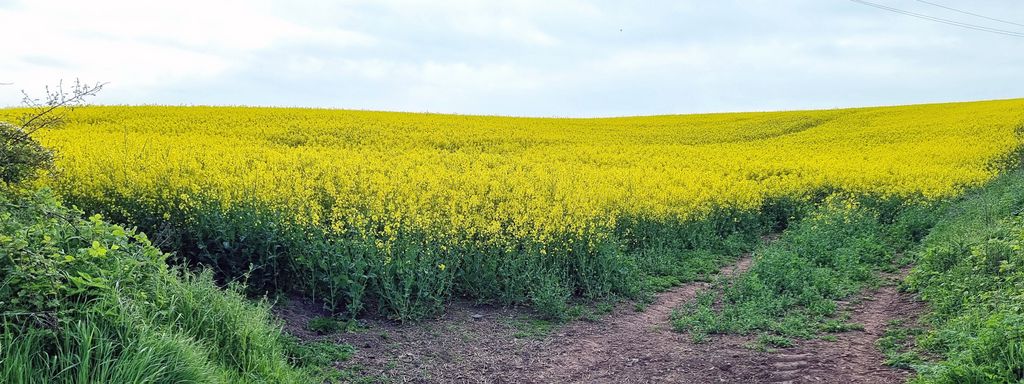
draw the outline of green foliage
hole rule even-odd
[[[350,318],[368,312],[403,321],[438,315],[449,297],[458,296],[501,305],[544,305],[539,310],[552,318],[563,317],[564,306],[557,305],[560,297],[569,292],[565,302],[617,297],[638,298],[688,281],[703,280],[759,241],[759,236],[779,224],[774,220],[791,220],[800,215],[797,202],[766,203],[766,213],[726,210],[696,221],[656,222],[628,218],[621,220],[614,236],[589,238],[592,234],[560,234],[542,244],[525,238],[509,244],[446,240],[413,232],[401,232],[388,239],[391,248],[385,254],[378,246],[379,238],[361,236],[362,232],[384,234],[380,228],[334,232],[320,226],[291,224],[286,213],[248,201],[224,207],[220,202],[197,195],[182,197],[169,209],[148,203],[154,200],[125,195],[121,189],[100,190],[102,201],[75,194],[73,202],[91,211],[104,212],[114,221],[133,223],[147,231],[158,234],[187,264],[210,268],[219,282],[244,281],[250,295],[292,291],[319,300],[328,311]],[[551,254],[544,249],[562,250]]]
[[[822,324],[822,331],[827,332],[834,333],[838,333],[851,331],[858,330],[856,331],[864,330],[863,324],[845,322],[838,319],[829,319]]]
[[[896,210],[900,213],[891,222],[887,224],[886,237],[887,242],[898,252],[902,252],[916,248],[919,244],[931,231],[941,218],[943,212],[950,203],[949,201],[930,202],[926,205],[909,205]],[[902,261],[910,262],[910,259]]]
[[[53,153],[38,143],[35,139],[31,137],[20,127],[6,123],[0,121],[0,181],[10,184],[16,184],[34,177],[42,170],[51,168],[53,161]]]
[[[292,337],[288,337],[284,339],[290,361],[297,367],[305,371],[314,379],[309,382],[347,382],[361,381],[362,377],[355,372],[336,369],[336,363],[348,360],[355,353],[355,349],[349,345],[318,341],[304,342]]]
[[[254,303],[248,301],[237,286],[222,290],[215,285],[210,273],[195,275],[183,273],[176,279],[172,279],[157,286],[158,305],[151,307],[139,306],[138,321],[147,321],[164,326],[173,331],[204,342],[209,351],[210,359],[241,374],[239,380],[247,378],[283,382],[301,381],[302,377],[293,370],[284,357],[285,349],[281,342],[282,332],[273,320],[269,305],[265,301]]]
[[[542,319],[517,319],[512,322],[512,327],[516,330],[512,335],[516,338],[543,339],[549,335],[556,327],[556,323]]]
[[[888,231],[894,222],[903,222],[901,215],[888,213],[892,217],[884,218],[879,212],[879,203],[869,200],[862,202],[836,196],[823,200],[819,207],[785,231],[779,240],[756,251],[753,264],[747,272],[723,281],[720,291],[705,292],[673,313],[672,320],[675,329],[690,333],[695,340],[703,340],[708,333],[747,333],[760,332],[764,335],[810,338],[823,331],[839,331],[853,328],[857,325],[844,323],[835,318],[838,300],[848,297],[876,280],[876,271],[892,263],[895,245],[890,239],[897,236]]]
[[[306,329],[313,332],[323,335],[337,333],[343,331],[347,328],[348,324],[344,322],[339,322],[337,318],[324,316],[317,316],[312,318],[311,318],[308,324],[306,324]]]
[[[568,306],[567,302],[571,296],[571,292],[562,284],[560,279],[555,274],[548,274],[539,280],[537,285],[532,288],[531,295],[531,303],[534,309],[538,311],[543,318],[551,320],[564,320],[568,314]]]
[[[85,306],[73,304],[86,303],[108,297],[116,291],[130,300],[147,301],[154,292],[147,288],[156,286],[155,281],[166,270],[165,255],[150,245],[146,236],[118,226],[105,223],[99,215],[84,220],[79,218],[80,213],[63,207],[45,192],[36,193],[6,189],[0,192],[0,268],[3,272],[3,283],[0,287],[0,313],[19,322],[57,325],[62,320],[77,318]]]
[[[914,382],[959,383],[1015,383],[1024,381],[1024,218],[1019,215],[1024,206],[1024,171],[1019,170],[1002,176],[987,187],[970,195],[946,209],[932,232],[925,238],[916,254],[919,262],[907,280],[908,286],[928,302],[931,312],[922,320],[928,330],[916,337],[916,348],[890,357],[894,364],[913,364],[921,372]],[[934,363],[918,363],[920,355],[942,357],[941,361]]]
[[[377,255],[370,258],[370,273],[375,279],[370,280],[371,293],[377,300],[378,310],[397,320],[407,320],[418,319],[439,313],[446,299],[450,296],[454,275],[448,264],[452,262],[439,245],[407,238],[403,238],[394,246],[392,256]]]
[[[86,318],[63,324],[55,332],[33,328],[18,328],[8,322],[0,335],[0,379],[7,383],[181,383],[228,382],[231,376],[224,368],[211,363],[198,341],[178,334],[147,330],[116,323],[91,314]]]
[[[914,351],[915,338],[919,336],[924,332],[923,328],[905,325],[903,321],[899,319],[890,322],[883,335],[877,342],[879,349],[885,354],[886,358],[885,364],[891,366],[906,369],[913,369],[921,366],[923,359],[920,354]]]
[[[273,323],[267,302],[251,303],[236,286],[226,290],[216,287],[210,273],[195,274],[168,269],[165,255],[151,245],[145,235],[104,221],[98,216],[82,220],[80,211],[63,207],[48,193],[5,188],[0,193],[0,324],[4,333],[0,334],[0,381],[9,383],[64,382],[308,382],[309,377],[289,364],[280,328]]]
[[[761,334],[757,339],[756,344],[767,347],[784,348],[788,348],[794,346],[792,339],[776,335],[770,334]]]

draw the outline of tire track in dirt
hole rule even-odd
[[[834,342],[819,340],[798,341],[796,347],[769,352],[762,352],[749,348],[754,336],[715,335],[706,343],[694,344],[688,335],[672,331],[669,318],[672,311],[714,285],[706,282],[688,283],[657,295],[654,302],[638,313],[628,304],[618,305],[613,312],[594,322],[578,321],[554,328],[545,336],[522,336],[522,322],[530,318],[528,310],[479,306],[466,302],[453,302],[441,319],[405,325],[371,320],[367,331],[319,337],[297,328],[314,314],[301,308],[283,309],[298,321],[288,323],[289,332],[302,337],[350,344],[359,349],[353,358],[338,367],[358,367],[363,374],[387,378],[386,382],[409,383],[805,383],[834,382],[857,383],[892,383],[905,381],[910,373],[884,366],[884,357],[875,345],[891,319],[912,317],[921,312],[921,305],[908,295],[898,291],[894,283],[906,275],[906,268],[902,273],[885,275],[889,284],[862,293],[853,304],[841,304],[851,315],[850,322],[863,324],[865,330],[838,333]],[[746,253],[733,264],[720,269],[719,276],[731,276],[748,270],[754,260]]]
[[[677,382],[691,376],[694,372],[689,364],[681,364],[690,360],[689,355],[697,351],[687,337],[671,330],[669,317],[674,309],[695,298],[698,293],[709,288],[711,284],[695,281],[659,294],[654,302],[641,312],[625,313],[620,312],[609,316],[608,321],[595,324],[587,323],[571,324],[565,331],[575,337],[563,339],[556,347],[545,350],[540,360],[545,364],[534,368],[531,379],[537,382],[581,383],[642,381],[649,382]],[[745,255],[735,264],[719,270],[720,276],[729,276],[746,271],[752,263],[751,255]]]
[[[847,304],[846,309],[851,315],[849,322],[863,325],[863,330],[836,333],[836,341],[812,340],[799,343],[797,347],[781,351],[770,357],[765,376],[758,379],[771,383],[808,383],[831,382],[856,383],[893,383],[904,382],[911,376],[911,372],[884,365],[885,357],[876,344],[891,320],[914,318],[923,311],[923,305],[909,294],[898,291],[898,283],[909,273],[909,268],[905,268],[900,273],[883,275],[886,283],[881,287],[862,293],[855,304]]]
[[[765,364],[764,355],[744,347],[749,340],[741,336],[717,336],[712,343],[693,344],[689,336],[672,331],[669,318],[673,310],[713,285],[707,282],[691,282],[658,294],[653,302],[639,313],[628,303],[620,304],[609,314],[594,322],[576,321],[556,328],[543,338],[517,337],[516,319],[529,318],[526,310],[476,306],[462,302],[453,303],[440,319],[405,325],[381,321],[368,321],[368,331],[317,337],[301,327],[317,314],[311,303],[295,300],[277,312],[287,320],[286,331],[302,338],[351,344],[359,349],[351,360],[338,367],[359,367],[363,374],[388,378],[390,382],[409,383],[567,383],[750,382]],[[753,261],[749,252],[719,271],[719,276],[730,276],[747,270]]]

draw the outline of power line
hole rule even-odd
[[[908,11],[862,0],[849,0],[853,2],[905,15],[946,24],[974,30],[999,34],[1017,37],[1024,37],[1024,33],[988,27],[951,20],[927,15]]]
[[[939,4],[923,0],[916,0],[919,2],[930,5],[942,8],[956,12],[990,20],[1011,25],[1019,26],[1024,27],[1024,24],[1019,23],[995,18],[971,12],[962,10]]]
[[[1024,38],[1024,33],[997,29],[959,22],[946,18],[936,17],[921,13],[917,13],[867,1],[861,0],[849,0],[856,3],[878,8],[914,17],[923,18],[935,22],[966,29],[1002,35]]]

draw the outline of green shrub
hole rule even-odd
[[[541,278],[537,280],[531,292],[531,303],[536,310],[540,313],[543,318],[551,320],[562,320],[566,318],[568,313],[568,307],[567,303],[572,293],[562,284],[562,280],[555,274],[548,273],[541,275]]]
[[[0,181],[10,184],[16,184],[36,176],[39,171],[51,168],[53,161],[53,153],[39,144],[20,127],[6,123],[0,121]]]
[[[312,379],[288,362],[280,328],[272,320],[267,303],[251,303],[236,286],[224,291],[215,285],[211,273],[194,274],[170,269],[166,263],[167,255],[154,248],[144,234],[105,222],[98,215],[82,220],[80,211],[63,207],[47,191],[27,191],[5,186],[0,191],[0,326],[4,332],[0,336],[0,382],[15,383],[55,382],[307,382]]]

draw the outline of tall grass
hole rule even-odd
[[[165,255],[152,246],[143,234],[106,222],[96,216],[84,220],[80,211],[63,207],[48,193],[0,185],[0,323],[0,383],[307,383],[316,380],[304,369],[293,366],[296,346],[287,341],[272,317],[267,302],[251,302],[236,285],[223,290],[215,284],[211,272],[195,273],[168,268]]]
[[[54,333],[31,328],[14,330],[9,323],[0,336],[0,376],[5,383],[20,384],[41,383],[221,383],[230,381],[230,376],[224,368],[211,364],[200,342],[193,339],[172,333],[134,329],[113,324],[109,320],[96,317],[77,320],[61,327]]]
[[[1024,381],[1024,215],[1024,170],[1017,170],[1001,177],[986,188],[970,195],[949,208],[915,254],[918,261],[906,284],[929,304],[930,311],[923,320],[927,329],[916,341],[918,351],[927,356],[941,356],[938,362],[918,362],[916,367],[921,373],[914,381],[920,383],[1018,383]]]

